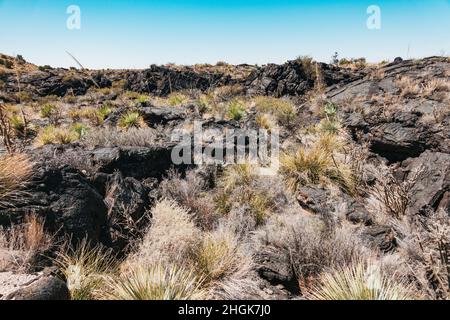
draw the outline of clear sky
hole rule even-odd
[[[328,62],[335,51],[339,52],[340,57],[366,57],[370,62],[401,57],[420,57],[442,54],[450,55],[450,0],[271,0],[102,0],[0,0],[0,52],[12,55],[21,54],[29,61],[41,65],[48,64],[54,66],[74,66],[74,62],[65,52],[70,51],[88,68],[143,68],[153,64],[163,64],[171,62],[181,64],[228,62],[235,63],[265,64],[271,62],[280,63],[301,55],[310,55],[320,61]],[[77,5],[81,10],[81,30],[69,30],[65,24],[70,15],[66,13],[68,5]],[[366,11],[371,4],[381,8],[381,30],[369,30],[365,24],[369,16]]]

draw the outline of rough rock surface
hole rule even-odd
[[[16,274],[9,272],[5,273],[0,273],[0,300],[70,300],[70,294],[65,282],[54,276],[39,274]]]

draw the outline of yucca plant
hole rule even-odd
[[[395,280],[393,277],[383,273],[380,267],[370,262],[358,262],[346,267],[336,270],[332,272],[323,274],[318,285],[313,288],[308,295],[309,299],[320,300],[413,300],[418,298],[413,292],[412,288],[404,281]]]
[[[67,284],[73,300],[91,300],[96,298],[97,292],[102,286],[106,276],[115,271],[117,264],[116,259],[111,250],[107,250],[98,245],[94,246],[86,240],[82,240],[75,248],[67,241],[60,249],[55,259],[55,263],[64,274],[67,280]]]
[[[118,122],[119,127],[127,130],[131,128],[139,128],[143,126],[144,121],[142,117],[139,112],[135,111],[129,111],[129,112],[125,114],[119,119],[119,124]]]
[[[103,298],[110,300],[198,300],[205,297],[205,292],[201,288],[202,280],[198,278],[194,272],[190,270],[172,265],[163,265],[159,263],[148,266],[135,266],[125,273],[117,277],[108,277],[107,289],[103,293]]]

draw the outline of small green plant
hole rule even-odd
[[[336,118],[337,113],[338,109],[338,106],[333,103],[327,103],[325,107],[324,108],[324,113],[326,117],[328,120],[332,120]]]
[[[125,114],[119,119],[119,124],[118,122],[119,127],[127,130],[131,128],[138,128],[142,127],[143,123],[143,119],[139,112],[135,111],[129,111],[129,112]]]
[[[232,120],[239,121],[244,117],[245,113],[245,105],[240,101],[236,99],[234,99],[234,100],[230,102],[229,107],[228,105],[227,118],[228,118]]]

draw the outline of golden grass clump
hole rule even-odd
[[[198,278],[194,272],[185,268],[166,264],[157,263],[147,266],[134,266],[132,269],[118,277],[109,277],[106,289],[103,293],[103,298],[110,300],[198,300],[202,299],[206,296],[206,292],[201,288],[202,280]]]
[[[235,235],[229,231],[223,230],[220,230],[207,234],[204,238],[197,254],[197,267],[202,275],[204,276],[206,282],[211,283],[217,282],[229,277],[247,273],[251,268],[251,260],[242,253]]]
[[[41,131],[38,134],[36,138],[37,145],[40,146],[51,144],[69,144],[74,142],[78,140],[79,136],[77,132],[72,129],[57,127],[51,125],[46,127]]]
[[[33,164],[27,155],[20,154],[14,154],[10,155],[0,156],[0,207],[7,206],[21,198],[24,195],[23,190],[31,179],[33,174]]]
[[[410,285],[403,281],[398,281],[391,276],[383,272],[380,267],[372,262],[356,262],[348,266],[339,268],[331,272],[326,272],[321,276],[319,284],[314,287],[307,296],[314,300],[414,300],[418,298],[414,293]]]
[[[291,190],[296,190],[300,187],[307,184],[330,183],[334,183],[349,193],[353,193],[355,189],[355,184],[353,175],[348,165],[338,160],[335,153],[343,146],[337,136],[329,134],[322,134],[316,142],[312,146],[299,148],[295,153],[285,154],[281,157],[281,166],[280,171],[286,178],[288,185]]]
[[[289,126],[293,123],[296,117],[296,112],[294,104],[288,100],[270,97],[261,96],[257,97],[253,100],[257,111],[263,113],[269,113],[273,115],[277,119],[278,123],[282,125]]]

